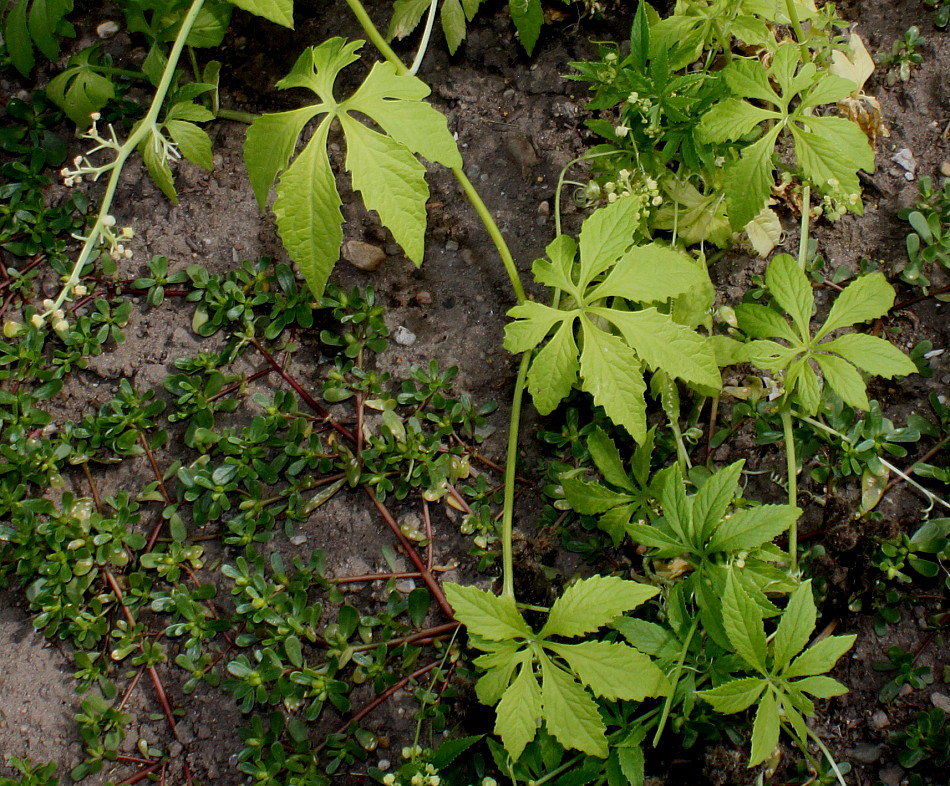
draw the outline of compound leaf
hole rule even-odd
[[[852,282],[838,295],[830,310],[827,318],[816,335],[816,339],[821,339],[837,329],[873,320],[884,315],[894,303],[895,292],[882,273],[875,272],[858,278]]]
[[[803,650],[814,629],[817,614],[810,580],[799,585],[790,596],[788,604],[777,627],[773,640],[773,670],[789,663],[793,657]]]
[[[561,478],[561,484],[564,490],[566,500],[574,511],[583,515],[597,515],[605,512],[614,507],[633,501],[634,497],[613,491],[598,483],[589,482],[580,478],[567,476]]]
[[[632,492],[634,488],[623,466],[623,462],[615,442],[601,427],[595,427],[587,439],[587,446],[595,465],[606,481],[613,485]]]
[[[860,183],[856,170],[874,171],[874,154],[866,135],[857,124],[844,118],[809,116],[799,119],[808,124],[812,130],[806,130],[791,122],[789,127],[794,140],[796,159],[805,175],[823,191],[834,186],[834,180],[849,194],[860,194]]]
[[[698,691],[698,695],[711,704],[716,711],[723,714],[730,714],[740,712],[746,709],[758,700],[767,684],[764,679],[757,677],[753,677],[729,681],[710,690]]]
[[[589,292],[587,298],[589,302],[612,296],[619,296],[638,303],[662,302],[682,294],[693,288],[708,282],[708,272],[695,261],[680,252],[654,243],[631,249],[620,259],[602,283]]]
[[[466,31],[465,13],[459,0],[444,0],[439,13],[443,31],[450,54],[454,54],[465,37]]]
[[[630,248],[638,222],[639,202],[635,199],[620,198],[604,207],[594,211],[583,223],[579,236],[580,260],[579,276],[581,285],[585,286],[597,275],[614,263]],[[546,251],[551,258],[556,259],[550,248]]]
[[[393,4],[393,14],[390,21],[387,36],[388,40],[403,38],[414,30],[418,25],[423,15],[431,4],[430,0],[396,0]]]
[[[609,576],[593,576],[569,586],[552,606],[547,622],[539,635],[543,637],[555,635],[570,637],[583,635],[606,625],[619,615],[638,606],[658,593],[657,588]]]
[[[280,173],[285,170],[294,151],[298,138],[306,125],[320,110],[318,106],[310,106],[286,112],[262,115],[254,120],[247,131],[244,149],[244,159],[253,191],[259,205],[262,209],[266,206],[270,188]]]

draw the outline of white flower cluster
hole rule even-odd
[[[850,210],[854,210],[860,203],[860,194],[847,192],[834,177],[827,180],[827,189],[822,194],[822,202],[813,209],[816,215],[825,215],[829,220],[834,221],[838,219]]]
[[[84,297],[88,292],[87,287],[81,284],[77,284],[69,290],[65,290],[58,301],[47,298],[41,304],[42,310],[33,314],[29,321],[31,326],[39,330],[49,324],[56,333],[62,335],[69,329],[69,324],[66,319],[66,314],[62,306],[63,301],[72,297]],[[22,332],[27,330],[26,326],[16,320],[11,319],[4,322],[2,331],[5,338],[14,338]]]
[[[99,112],[91,113],[92,126],[80,137],[96,143],[85,155],[76,156],[72,162],[73,168],[64,168],[59,171],[66,186],[71,187],[80,184],[87,175],[94,182],[105,173],[111,171],[116,165],[115,159],[101,166],[94,165],[88,157],[102,150],[119,151],[121,147],[112,124],[108,125],[109,138],[105,138],[100,134],[97,124],[101,117]]]

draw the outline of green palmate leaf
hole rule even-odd
[[[777,137],[782,127],[776,125],[759,140],[743,150],[739,160],[726,170],[725,180],[726,190],[726,201],[729,208],[729,218],[733,229],[740,230],[758,215],[768,200],[772,183],[772,155]]]
[[[703,116],[699,129],[701,138],[706,142],[720,143],[730,140],[737,140],[747,135],[763,121],[781,118],[781,113],[760,108],[735,98],[728,98],[716,105]],[[756,70],[762,72],[761,68],[757,66]]]
[[[515,667],[529,658],[522,648],[522,642],[509,640],[494,642],[478,639],[473,635],[472,644],[479,649],[485,650],[486,654],[475,658],[474,663],[485,671],[476,683],[476,694],[480,702],[493,707],[508,688]]]
[[[729,640],[736,652],[749,666],[758,671],[765,673],[766,639],[762,619],[762,613],[759,607],[742,587],[733,571],[729,571],[726,577],[724,594],[722,600],[722,613],[724,629]]]
[[[503,641],[508,639],[533,636],[532,632],[518,612],[514,602],[510,597],[499,597],[471,586],[464,586],[446,582],[445,587],[446,596],[455,611],[457,619],[461,622],[473,633],[483,638],[494,641]]]
[[[563,321],[571,325],[573,321],[564,312],[533,301],[527,301],[509,310],[508,315],[516,320],[505,325],[505,334],[504,345],[511,353],[518,353],[525,352],[541,343],[555,325]]]
[[[256,15],[260,16],[285,27],[293,28],[293,0],[228,0],[237,7]]]
[[[547,643],[547,647],[565,660],[574,674],[598,696],[614,700],[642,701],[648,697],[669,695],[672,687],[664,674],[647,656],[631,647],[621,643],[599,642],[590,641],[570,645]]]
[[[593,396],[595,404],[602,406],[609,417],[616,423],[626,429],[637,442],[642,442],[646,435],[646,410],[644,396],[646,386],[642,372],[642,364],[632,349],[620,339],[593,326],[589,319],[582,315],[581,319],[584,329],[584,346],[580,360],[580,372],[583,382],[583,388]]]
[[[778,742],[780,729],[780,720],[776,696],[772,690],[767,690],[760,702],[757,710],[753,726],[752,744],[749,767],[755,766],[764,761],[772,755]]]
[[[211,141],[207,133],[198,126],[191,122],[175,119],[166,121],[165,126],[169,134],[176,143],[183,156],[191,162],[209,171],[214,168]]]
[[[556,333],[551,339],[536,355],[529,370],[527,385],[537,410],[542,415],[551,413],[561,400],[567,397],[578,378],[579,368],[577,343],[574,338],[573,319],[568,319],[563,321]]]
[[[734,680],[723,684],[715,688],[698,692],[698,695],[710,703],[718,713],[729,714],[740,712],[746,709],[758,700],[768,683],[763,678],[754,677]]]
[[[789,326],[786,320],[772,308],[754,303],[745,303],[737,305],[735,311],[739,327],[746,335],[756,338],[782,338],[794,344],[799,340]]]
[[[713,351],[704,338],[696,332],[674,322],[670,316],[651,308],[635,312],[625,312],[604,308],[591,308],[590,312],[610,321],[616,326],[628,344],[636,348],[637,355],[653,370],[662,369],[671,375],[686,381],[719,389],[721,385],[721,379]]]
[[[801,512],[799,508],[786,505],[764,505],[756,508],[749,508],[737,511],[730,517],[722,522],[712,535],[708,547],[709,551],[731,552],[746,549],[752,549],[770,541],[787,530],[798,518]]]
[[[817,614],[810,580],[801,584],[792,594],[776,630],[773,640],[773,670],[784,667],[804,648],[814,629]]]
[[[615,442],[599,427],[595,427],[587,439],[587,446],[594,464],[603,476],[605,480],[613,485],[632,492],[634,488],[624,468],[620,454]]]
[[[547,622],[539,635],[546,637],[555,635],[570,637],[583,635],[606,625],[619,615],[636,607],[658,593],[657,588],[614,577],[594,576],[571,585],[555,602],[551,609]]]
[[[820,340],[837,329],[876,319],[886,314],[894,302],[896,292],[881,273],[872,273],[861,277],[852,282],[838,295],[830,310],[827,318],[816,335],[816,339]]]
[[[540,34],[541,27],[543,23],[543,11],[540,0],[513,0],[509,5],[510,14],[518,32],[519,38],[528,55],[532,54],[535,45]]]
[[[282,241],[292,258],[296,260],[304,277],[315,296],[320,297],[338,256],[342,235],[343,218],[340,208],[341,204],[326,149],[326,139],[330,124],[326,119],[319,127],[304,150],[282,176],[274,211]]]
[[[810,336],[810,322],[814,304],[814,298],[810,283],[795,259],[787,254],[779,254],[771,261],[766,271],[766,284],[779,306],[787,312],[797,327],[802,340],[807,341]]]
[[[870,407],[864,381],[859,372],[847,361],[832,355],[816,354],[812,356],[820,367],[824,380],[848,406],[867,411]]]
[[[744,460],[739,460],[709,477],[693,498],[692,509],[693,526],[699,533],[700,542],[708,540],[720,522],[736,494]]]
[[[572,268],[574,259],[577,253],[577,243],[568,235],[559,235],[546,247],[545,252],[551,260],[539,259],[535,260],[532,266],[532,271],[537,281],[553,288],[561,289],[575,296],[576,300],[583,300],[583,295],[572,279]],[[592,220],[597,211],[586,220]]]
[[[788,386],[795,390],[802,410],[805,414],[811,415],[817,412],[820,402],[820,383],[816,373],[806,359],[799,362],[797,366],[788,374]]]
[[[603,208],[595,211],[584,221],[579,236],[579,245],[581,262],[579,272],[580,283],[585,286],[596,276],[612,265],[629,249],[633,242],[633,237],[638,225],[639,203],[634,199],[618,199]],[[573,250],[567,246],[561,255],[562,261],[568,252],[573,257]],[[553,261],[556,258],[550,247],[546,251]]]
[[[832,636],[818,642],[803,652],[782,674],[784,679],[822,674],[832,669],[840,657],[852,647],[856,638],[855,634],[844,636]]]
[[[580,478],[564,476],[561,480],[561,484],[564,490],[565,497],[573,510],[583,515],[597,515],[603,513],[612,508],[636,499],[627,494],[622,494],[611,490],[600,484],[586,481]]]
[[[91,114],[102,109],[115,95],[115,89],[111,80],[94,70],[98,64],[98,47],[94,46],[83,50],[70,58],[66,69],[51,80],[47,88],[47,96],[81,129],[86,130],[91,124]]]
[[[604,724],[593,699],[571,675],[551,662],[547,657],[541,657],[543,718],[552,735],[566,748],[574,748],[603,759],[608,753]]]
[[[494,730],[501,738],[506,749],[514,760],[518,760],[526,745],[536,736],[538,720],[542,713],[542,694],[533,670],[532,662],[522,664],[518,675],[505,692],[496,708],[496,720]]]
[[[844,335],[822,344],[821,349],[836,353],[868,373],[872,375],[888,378],[915,373],[916,367],[911,359],[885,339],[858,333]]]
[[[346,168],[352,172],[354,188],[360,191],[367,208],[377,211],[383,224],[388,227],[409,258],[418,266],[423,260],[426,217],[425,205],[429,192],[425,180],[425,168],[408,149],[392,138],[372,130],[345,114],[340,117],[347,140]]]

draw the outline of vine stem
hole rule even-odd
[[[810,61],[810,55],[808,47],[805,41],[805,33],[798,16],[797,8],[795,6],[795,0],[785,0],[786,10],[799,45],[803,64]]]
[[[147,114],[117,151],[110,168],[110,174],[95,223],[84,243],[79,255],[55,303],[54,310],[60,308],[80,279],[81,271],[89,260],[103,233],[103,228],[107,226],[106,221],[126,160],[142,141],[153,131],[166,96],[171,86],[186,41],[204,4],[204,0],[194,0],[182,22]]]
[[[783,437],[785,444],[789,505],[797,508],[797,465],[792,418],[789,405],[786,401],[780,413],[783,430]],[[789,528],[788,543],[790,566],[791,575],[797,574],[798,564],[798,537],[797,520],[792,521]]]
[[[507,459],[505,468],[502,525],[503,596],[515,599],[512,537],[513,531],[514,498],[517,468],[517,456],[521,409],[528,367],[533,353],[529,350],[522,355],[517,374],[510,418],[507,451]]]

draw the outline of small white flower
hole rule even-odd
[[[622,124],[614,127],[615,134],[620,138],[625,138],[631,129],[627,126]]]
[[[80,297],[84,296],[89,292],[86,286],[81,284],[77,284],[73,290],[74,295]]]
[[[114,216],[110,215],[106,215],[102,217],[101,222],[103,226],[111,228],[116,225],[116,220]]]
[[[52,320],[61,320],[65,318],[65,313],[63,309],[59,308],[53,310],[51,316]]]
[[[39,314],[34,314],[31,318],[31,324],[36,328],[41,328],[44,326],[45,322],[44,318]]]
[[[659,195],[652,198],[651,202],[653,206],[660,206],[663,202],[663,198]]]
[[[59,319],[54,321],[52,326],[54,330],[58,333],[62,333],[67,331],[69,327],[68,322],[64,319]]]
[[[43,300],[42,305],[44,311],[49,312],[56,308],[56,303],[52,299],[46,298],[48,299]]]
[[[101,119],[101,113],[97,111],[92,113],[91,114],[90,116],[94,123]]]

